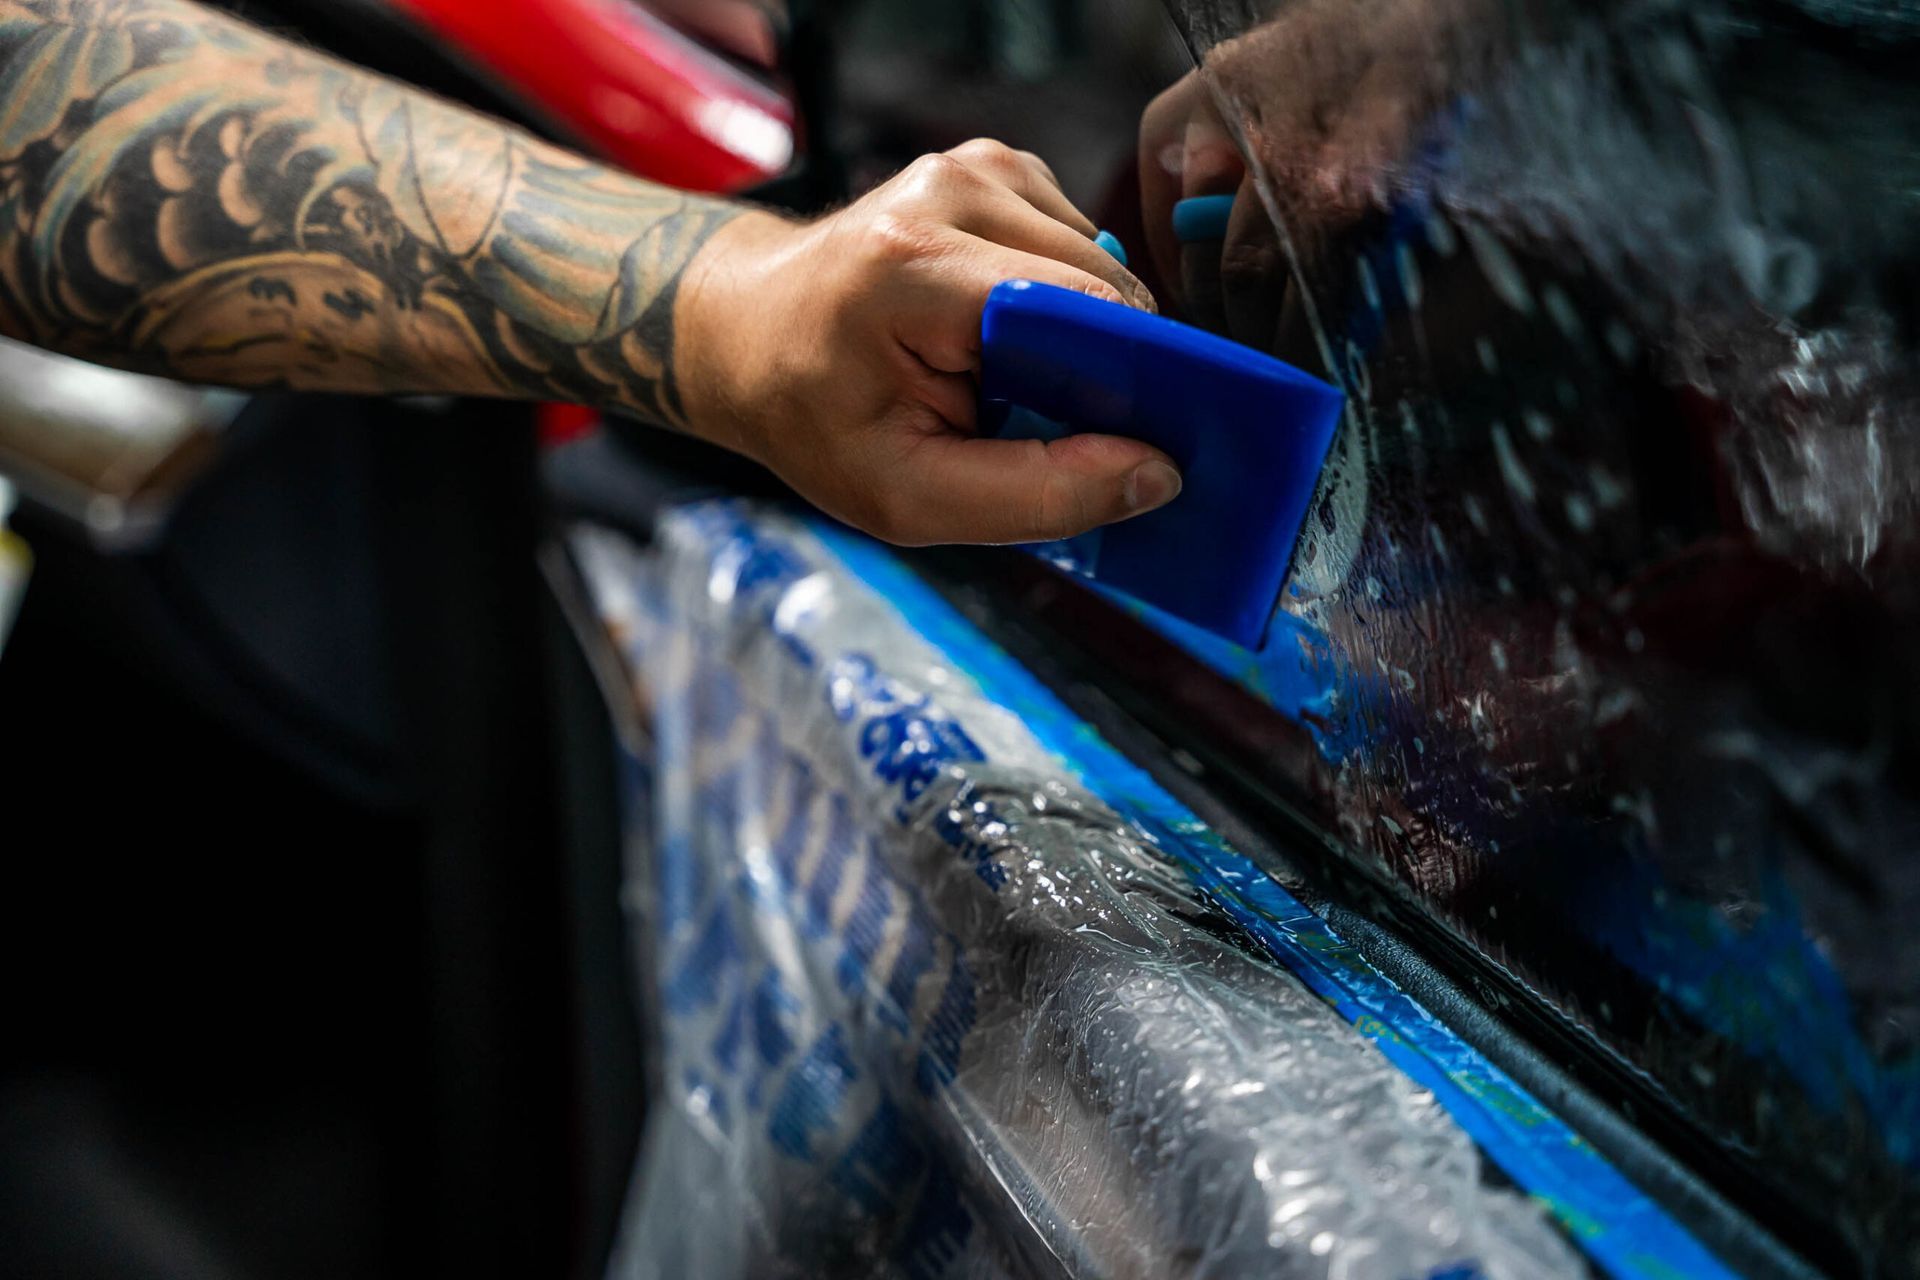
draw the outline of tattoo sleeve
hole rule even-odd
[[[664,422],[685,425],[674,377],[674,300],[684,269],[713,232],[741,210],[622,176],[476,114],[301,49],[182,0],[0,0],[0,333],[100,361],[201,382],[357,391],[449,391],[615,403]]]

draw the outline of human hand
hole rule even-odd
[[[689,268],[675,311],[675,371],[689,425],[696,433],[757,459],[826,512],[886,540],[903,544],[1049,541],[1151,510],[1176,496],[1181,482],[1168,457],[1143,442],[1084,433],[1049,442],[984,439],[975,433],[981,314],[989,291],[1005,279],[1030,279],[1151,311],[1154,303],[1143,285],[1094,243],[1095,227],[1065,198],[1051,172],[1035,157],[983,139],[921,160],[844,210],[807,224],[751,213],[723,227]]]
[[[1214,101],[1211,84],[1196,70],[1156,97],[1143,114],[1139,134],[1139,167],[1144,228],[1154,268],[1185,320],[1261,349],[1268,341],[1286,281],[1276,235],[1237,142]],[[1210,197],[1231,199],[1233,208],[1220,235],[1182,237],[1176,233],[1175,210],[1182,202]]]
[[[1408,167],[1417,160],[1417,141],[1463,92],[1488,75],[1502,51],[1486,0],[1310,0],[1298,0],[1270,21],[1207,50],[1201,67],[1160,95],[1143,114],[1139,141],[1143,217],[1155,266],[1192,322],[1260,348],[1286,347],[1284,333],[1297,328],[1301,285],[1323,304],[1352,283],[1351,240],[1404,189],[1419,183]],[[1182,242],[1173,229],[1177,202],[1205,196],[1233,196],[1231,213],[1218,235]]]

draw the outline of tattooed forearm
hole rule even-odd
[[[625,406],[667,423],[685,421],[674,372],[674,300],[686,264],[739,207],[668,191],[603,169],[480,116],[308,52],[181,0],[0,0],[0,331],[56,350],[202,382],[362,391],[445,391],[558,398]]]

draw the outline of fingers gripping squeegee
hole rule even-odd
[[[1168,453],[1184,475],[1181,495],[1164,508],[1039,550],[1053,561],[1249,648],[1258,647],[1287,577],[1291,557],[1340,416],[1343,396],[1337,389],[1270,356],[1177,322],[1054,286],[1010,280],[992,290],[982,316],[982,421],[1005,437],[1055,438],[1071,432],[1092,431],[1140,439]]]

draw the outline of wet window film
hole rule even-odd
[[[1920,1270],[1920,795],[1920,439],[1915,360],[1920,308],[1920,9],[1890,0],[1311,0],[1058,3],[876,4],[859,11],[865,56],[848,60],[849,136],[874,172],[912,152],[988,132],[1046,155],[1075,199],[1118,234],[1167,311],[1328,378],[1348,394],[1347,411],[1263,645],[1249,651],[1139,610],[1138,621],[1232,681],[1245,706],[1186,709],[1195,734],[1240,738],[1353,865],[1389,884],[1660,1095],[1731,1165],[1817,1227],[1816,1255]],[[1177,706],[1191,687],[1160,669],[1135,673],[1151,696]],[[1175,206],[1211,198],[1210,226],[1176,234]]]

